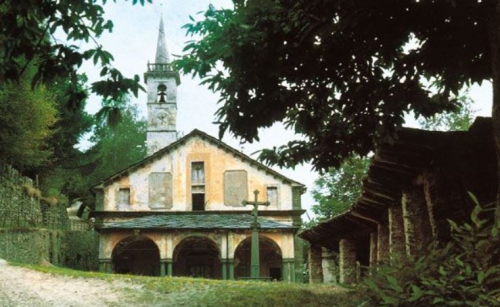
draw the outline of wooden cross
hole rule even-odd
[[[247,200],[242,201],[242,204],[246,206],[248,205],[252,205],[254,207],[252,211],[252,215],[254,216],[254,222],[257,222],[258,210],[258,206],[269,206],[270,204],[270,202],[269,201],[261,202],[258,201],[258,196],[259,192],[260,191],[256,190],[254,192],[254,201],[245,201]]]

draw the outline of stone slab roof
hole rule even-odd
[[[453,174],[453,178],[463,185],[464,190],[473,192],[483,205],[495,200],[496,195],[497,177],[495,152],[493,146],[491,118],[477,118],[473,126],[467,131],[457,131],[445,132],[403,128],[399,133],[398,139],[392,142],[381,144],[370,164],[367,175],[363,182],[361,195],[350,210],[323,222],[312,228],[303,232],[299,236],[313,244],[336,250],[340,239],[345,238],[363,237],[375,230],[378,223],[383,223],[387,218],[387,209],[393,206],[400,206],[402,194],[404,189],[411,186],[418,176],[437,169],[447,174]],[[441,215],[453,219],[463,213],[464,209],[451,201],[442,211]]]
[[[96,228],[101,231],[112,230],[146,229],[151,230],[173,230],[192,229],[203,230],[226,229],[239,230],[250,229],[254,218],[253,216],[246,214],[200,214],[196,215],[190,214],[178,214],[174,215],[147,216],[136,218],[126,221],[105,223]],[[273,221],[263,218],[257,218],[261,225],[261,229],[274,230],[297,230],[298,227],[289,225],[282,223]]]

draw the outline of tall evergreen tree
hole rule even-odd
[[[55,95],[51,92],[43,85],[38,86],[34,89],[31,89],[29,78],[33,73],[33,67],[29,66],[25,76],[17,82],[6,82],[0,89],[0,160],[1,162],[10,164],[19,169],[25,171],[39,167],[50,162],[53,152],[51,147],[47,143],[54,133],[53,126],[57,121],[57,110],[54,100]]]

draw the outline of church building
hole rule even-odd
[[[172,69],[166,46],[163,21],[161,19],[155,62],[148,65],[144,76],[148,91],[147,100],[148,120],[147,137],[148,157],[97,184],[92,189],[96,196],[96,207],[93,213],[100,238],[99,258],[101,271],[154,276],[185,276],[221,279],[244,279],[251,277],[252,226],[256,218],[260,227],[258,238],[260,265],[260,276],[266,279],[290,282],[302,282],[303,267],[301,238],[296,237],[304,211],[301,207],[301,196],[305,191],[304,185],[284,176],[215,138],[199,130],[195,130],[178,139],[176,128],[177,102],[177,88],[180,84],[179,74]],[[248,204],[259,203],[256,210]]]

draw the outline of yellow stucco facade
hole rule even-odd
[[[257,190],[259,203],[268,201],[270,205],[258,207],[259,222],[261,226],[259,238],[261,249],[261,276],[287,281],[301,281],[302,254],[300,242],[296,235],[301,219],[300,196],[305,190],[303,185],[283,176],[201,131],[196,130],[183,138],[150,156],[136,165],[119,173],[94,187],[99,202],[95,214],[98,220],[97,228],[100,233],[100,255],[102,271],[124,272],[150,275],[197,276],[226,279],[243,278],[248,274],[252,214],[252,206],[244,206],[241,201],[253,201]],[[142,263],[133,264],[131,258],[141,257],[132,250],[143,250],[146,258]],[[158,262],[158,268],[146,266],[144,262]]]

